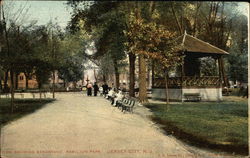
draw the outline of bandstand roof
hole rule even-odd
[[[185,33],[183,35],[178,38],[178,40],[183,40],[181,41],[180,41],[183,47],[183,49],[189,53],[203,53],[210,54],[225,55],[229,54],[229,53],[219,48],[208,43],[197,38],[192,36]]]

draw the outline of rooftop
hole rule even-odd
[[[229,53],[219,48],[208,43],[197,38],[192,36],[185,33],[177,39],[181,40],[183,47],[184,50],[190,53],[200,53],[217,54],[224,55],[229,54]]]

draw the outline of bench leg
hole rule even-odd
[[[126,107],[127,106],[122,105],[121,112],[124,112]]]
[[[133,107],[130,107],[130,112],[133,113]]]
[[[125,105],[122,111],[124,113],[127,111],[127,107]]]

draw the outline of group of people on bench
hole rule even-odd
[[[111,104],[115,106],[117,106],[117,101],[119,101],[123,99],[124,95],[122,91],[120,90],[119,89],[117,93],[116,90],[113,88],[112,88],[105,97],[110,100],[111,100]]]
[[[92,96],[92,89],[94,89],[94,96],[97,96],[98,92],[99,92],[101,96],[103,96],[108,99],[113,98],[114,100],[112,102],[113,105],[116,105],[117,101],[122,99],[124,95],[122,91],[120,90],[121,89],[117,90],[114,88],[109,87],[107,84],[108,83],[104,83],[101,87],[98,87],[97,83],[95,82],[93,86],[91,82],[90,82],[86,85],[87,91],[87,96]]]
[[[111,89],[105,97],[106,98],[111,101],[111,105],[112,105],[116,107],[122,111],[120,112],[124,112],[122,113],[128,112],[133,113],[133,109],[135,108],[136,103],[136,99],[125,95],[123,91],[122,90],[118,90],[116,91],[115,89]]]

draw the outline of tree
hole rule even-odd
[[[66,60],[66,63],[60,66],[58,70],[59,74],[59,77],[65,81],[63,82],[70,83],[68,82],[73,82],[75,86],[76,84],[76,82],[82,79],[83,74],[83,70],[82,61],[80,61],[76,59],[72,59],[72,56],[71,58]]]
[[[216,61],[216,60],[210,57],[204,57],[199,60],[200,64],[200,74],[203,76],[218,76]]]
[[[100,64],[98,65],[99,69],[99,73],[98,74],[102,76],[103,82],[107,82],[109,80],[108,76],[109,78],[108,74],[114,74],[114,66],[112,64],[114,63],[110,63],[111,59],[111,55],[110,54],[106,54],[102,56],[99,61],[100,61]]]
[[[34,75],[38,83],[38,87],[40,94],[40,100],[41,98],[41,93],[42,85],[48,82],[48,80],[51,76],[52,67],[50,63],[49,54],[48,42],[49,38],[48,32],[46,26],[39,26],[37,27],[36,27],[30,32],[38,38],[33,38],[31,45],[32,47],[32,56],[29,56],[29,65],[25,65],[27,66],[27,69],[30,66],[31,68],[31,70],[28,69],[25,72],[27,76],[27,73],[31,73],[28,75],[32,76]]]
[[[78,13],[74,15],[73,19],[71,19],[75,21],[71,23],[71,28],[77,31],[82,29],[87,31],[92,37],[92,39],[95,43],[96,51],[93,57],[99,61],[104,54],[110,54],[112,64],[114,68],[114,72],[116,80],[116,88],[119,88],[119,69],[124,65],[123,62],[124,58],[126,57],[124,44],[125,38],[123,32],[125,26],[124,19],[124,15],[117,7],[119,2],[103,2],[97,1],[92,3],[92,5],[85,7],[80,11],[78,7]],[[84,23],[83,27],[78,27],[82,20]],[[76,22],[75,19],[79,19]]]
[[[1,19],[0,17],[1,23],[1,30],[0,28],[1,33],[1,37],[3,37],[4,41],[2,45],[3,45],[3,49],[1,49],[1,55],[0,59],[1,63],[0,63],[5,71],[4,89],[7,93],[7,83],[9,73],[11,82],[10,86],[11,98],[11,110],[13,113],[14,109],[14,80],[15,72],[17,72],[16,66],[18,67],[17,63],[18,55],[19,47],[20,49],[19,41],[15,41],[18,37],[19,39],[20,27],[17,27],[17,24],[22,26],[22,24],[25,19],[25,15],[27,12],[25,13],[24,10],[25,6],[21,6],[18,11],[19,12],[13,13],[11,13],[11,7],[13,7],[13,3],[12,5],[11,2],[4,4],[0,4],[1,10],[0,8],[1,14]],[[10,6],[7,10],[6,8],[6,4]],[[6,14],[6,12],[8,13],[10,14]]]
[[[158,25],[153,21],[146,23],[144,20],[137,17],[133,14],[131,14],[130,18],[131,18],[129,27],[128,32],[126,32],[127,35],[129,39],[127,44],[130,48],[131,50],[130,51],[140,55],[144,55],[145,57],[157,60],[161,62],[166,73],[166,99],[168,104],[167,81],[167,74],[171,67],[181,65],[183,59],[181,53],[179,52],[180,50],[179,46],[175,43],[174,44],[173,39],[176,37],[174,32],[171,32],[167,30],[164,26],[160,25]],[[156,16],[152,18],[157,18],[157,13]],[[141,100],[142,103],[145,100]]]
[[[49,79],[51,76],[51,71],[53,70],[52,66],[47,63],[49,62],[45,62],[41,60],[37,60],[36,63],[35,67],[34,67],[36,79],[38,83],[38,87],[40,94],[40,100],[41,98],[41,93],[42,85],[48,83]]]
[[[88,46],[87,38],[84,32],[78,31],[77,33],[73,34],[72,34],[67,30],[63,37],[60,41],[59,44],[59,48],[58,52],[60,55],[58,62],[58,74],[61,79],[64,80],[64,85],[65,87],[67,82],[73,82],[76,86],[76,82],[82,79],[83,75],[84,65],[86,58],[85,53],[84,53]]]
[[[62,60],[60,59],[64,57],[61,53],[60,50],[60,42],[63,37],[63,35],[60,27],[57,22],[53,23],[51,20],[47,25],[48,37],[49,35],[48,42],[48,49],[47,47],[48,53],[48,61],[52,68],[52,94],[54,99],[55,97],[55,77],[56,71],[59,67]]]
[[[2,92],[3,88],[2,81],[4,76],[4,72],[0,66],[0,92]]]

